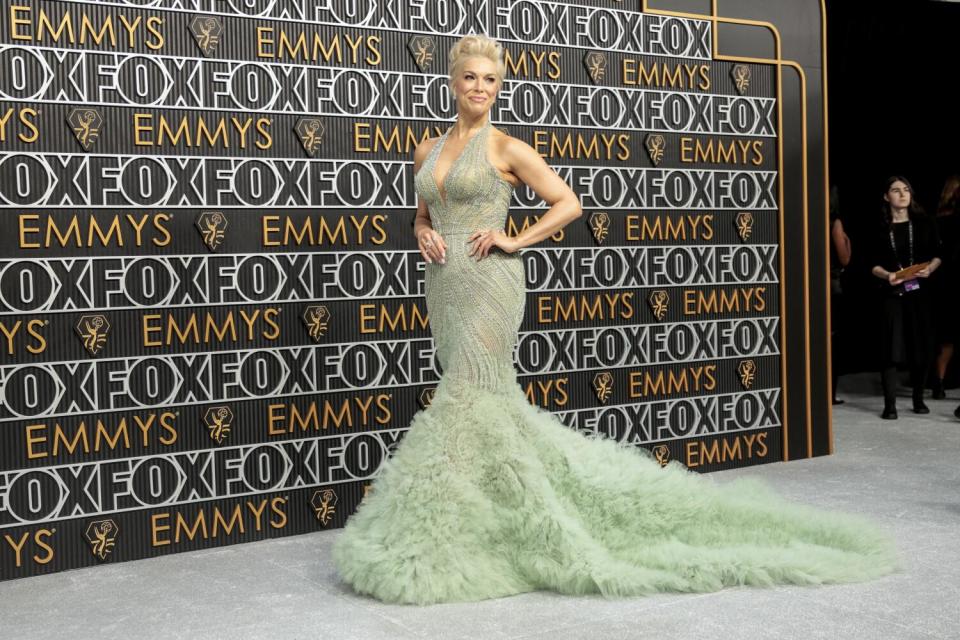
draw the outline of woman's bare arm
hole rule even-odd
[[[516,238],[521,248],[532,245],[551,236],[582,214],[582,207],[576,194],[544,160],[537,151],[525,142],[516,138],[509,137],[503,144],[501,156],[511,171],[516,176],[551,207],[536,223],[520,233]]]
[[[849,238],[843,229],[843,225],[841,219],[836,219],[832,225],[831,234],[833,244],[837,253],[839,262],[841,266],[845,267],[849,265],[851,258],[851,246]]]

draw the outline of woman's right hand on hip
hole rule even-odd
[[[420,251],[427,263],[437,262],[441,264],[445,264],[445,260],[446,244],[442,237],[433,229],[424,229],[418,234],[417,238]]]

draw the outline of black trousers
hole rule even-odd
[[[896,390],[898,381],[897,370],[896,366],[889,366],[881,369],[881,375],[884,397],[885,407],[895,407],[896,403]],[[922,400],[926,383],[927,374],[929,370],[929,363],[926,365],[916,365],[912,367],[910,372],[911,376],[912,396],[914,403]]]

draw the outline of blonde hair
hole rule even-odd
[[[504,60],[504,52],[501,44],[488,36],[482,34],[478,35],[467,35],[460,39],[451,49],[448,55],[449,67],[449,87],[452,93],[454,79],[459,75],[467,59],[471,57],[483,57],[495,63],[498,85],[502,86],[506,73],[506,66]]]

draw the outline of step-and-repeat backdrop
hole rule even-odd
[[[810,397],[803,352],[790,353],[791,333],[809,326],[809,307],[790,303],[784,247],[804,241],[804,209],[783,189],[784,154],[798,154],[800,139],[785,143],[781,63],[758,57],[718,55],[719,20],[643,10],[639,2],[292,0],[10,0],[0,16],[0,212],[0,579],[339,527],[355,507],[416,411],[425,407],[440,376],[423,296],[424,264],[414,242],[413,148],[452,124],[456,108],[447,87],[447,51],[465,33],[486,32],[506,46],[508,73],[490,120],[535,148],[580,196],[585,215],[553,237],[523,252],[529,294],[516,357],[517,375],[531,402],[555,413],[569,427],[651,449],[659,460],[706,471],[824,453],[825,434],[812,435],[810,400],[787,412],[788,376]],[[511,235],[536,222],[548,206],[524,186],[515,191],[507,230]],[[793,451],[787,429],[799,434]]]

